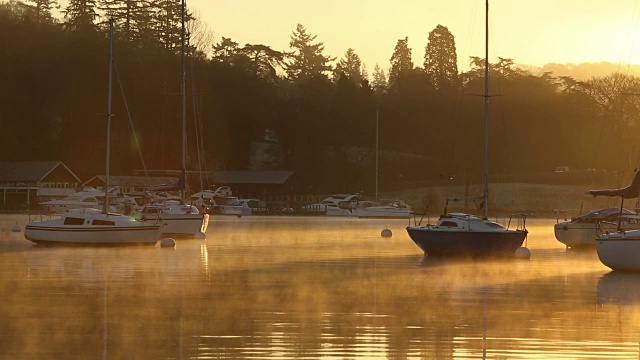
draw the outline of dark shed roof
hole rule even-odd
[[[135,176],[110,176],[109,182],[111,186],[130,187],[147,187],[174,182],[178,179],[174,177],[157,177]],[[92,178],[84,183],[84,185],[89,184],[95,181],[99,181],[102,183],[106,182],[106,175],[97,175]]]
[[[52,172],[57,168],[61,166],[80,183],[80,179],[60,161],[19,161],[17,162],[0,162],[0,182],[11,183],[16,182],[35,183],[43,180]]]

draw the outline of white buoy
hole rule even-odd
[[[516,258],[523,259],[530,259],[531,255],[530,251],[528,248],[524,247],[519,247],[515,252],[515,254]]]
[[[176,243],[175,243],[174,239],[170,238],[163,238],[160,245],[162,247],[175,247]]]
[[[21,228],[16,222],[15,226],[14,224],[11,230],[13,232],[20,232],[21,230]]]
[[[389,238],[392,237],[392,231],[390,229],[386,228],[384,229],[383,229],[381,233],[381,237],[385,238]]]

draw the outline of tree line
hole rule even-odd
[[[429,31],[421,63],[414,65],[409,37],[400,38],[391,52],[389,64],[375,65],[371,75],[354,48],[338,58],[325,53],[324,44],[301,23],[290,32],[290,49],[274,49],[266,44],[241,44],[224,36],[216,42],[197,26],[198,18],[188,11],[188,103],[190,168],[295,170],[299,192],[374,191],[376,133],[378,140],[381,190],[462,176],[482,181],[484,138],[484,57],[470,57],[470,71],[459,71],[454,35],[442,24]],[[53,0],[0,1],[0,125],[4,131],[0,149],[2,160],[62,160],[84,179],[104,171],[106,89],[108,52],[106,21],[112,17],[116,25],[113,141],[113,173],[128,174],[142,167],[139,151],[149,169],[178,169],[180,165],[181,127],[180,76],[180,0],[70,0],[60,20],[51,14],[58,4]],[[490,65],[490,174],[521,174],[552,171],[558,164],[578,168],[628,170],[639,162],[638,77],[618,72],[581,81],[549,72],[538,74],[517,65],[513,59],[500,57],[498,62]],[[268,162],[252,163],[252,143],[267,143]],[[132,119],[135,137],[128,119]]]

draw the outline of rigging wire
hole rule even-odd
[[[197,105],[196,96],[195,74],[193,62],[193,56],[189,56],[189,63],[191,75],[191,81],[192,101],[194,124],[196,142],[196,146],[198,162],[198,167],[200,174],[200,187],[201,191],[204,190],[203,177],[203,162],[204,164],[204,173],[206,177],[206,183],[209,184],[208,174],[206,171],[206,164],[202,131],[202,125],[200,113],[200,110]]]
[[[502,100],[502,78],[505,74],[501,74],[501,76],[495,76],[492,78],[497,87],[498,91],[498,95],[494,95],[490,97],[498,97],[499,101],[497,103],[499,110],[500,114],[500,118],[502,121],[502,128],[504,135],[505,143],[505,147],[507,150],[507,164],[510,168],[513,163],[512,151],[510,151],[511,147],[509,136],[508,128],[506,118],[504,102]],[[497,54],[495,40],[495,36],[489,36],[493,51],[493,54]],[[489,26],[491,30],[491,34],[494,34],[493,28],[493,24],[494,23],[490,22]],[[491,71],[491,68],[488,69]]]
[[[129,109],[122,84],[117,67],[115,60],[113,62],[114,69],[123,100],[124,104],[127,114],[128,118],[133,134],[143,168],[146,177],[149,177],[146,167],[142,154],[141,148],[138,139],[133,123],[131,115]]]

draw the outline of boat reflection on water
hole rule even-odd
[[[598,304],[615,304],[640,305],[640,273],[613,271],[602,276],[598,281],[596,294]]]

